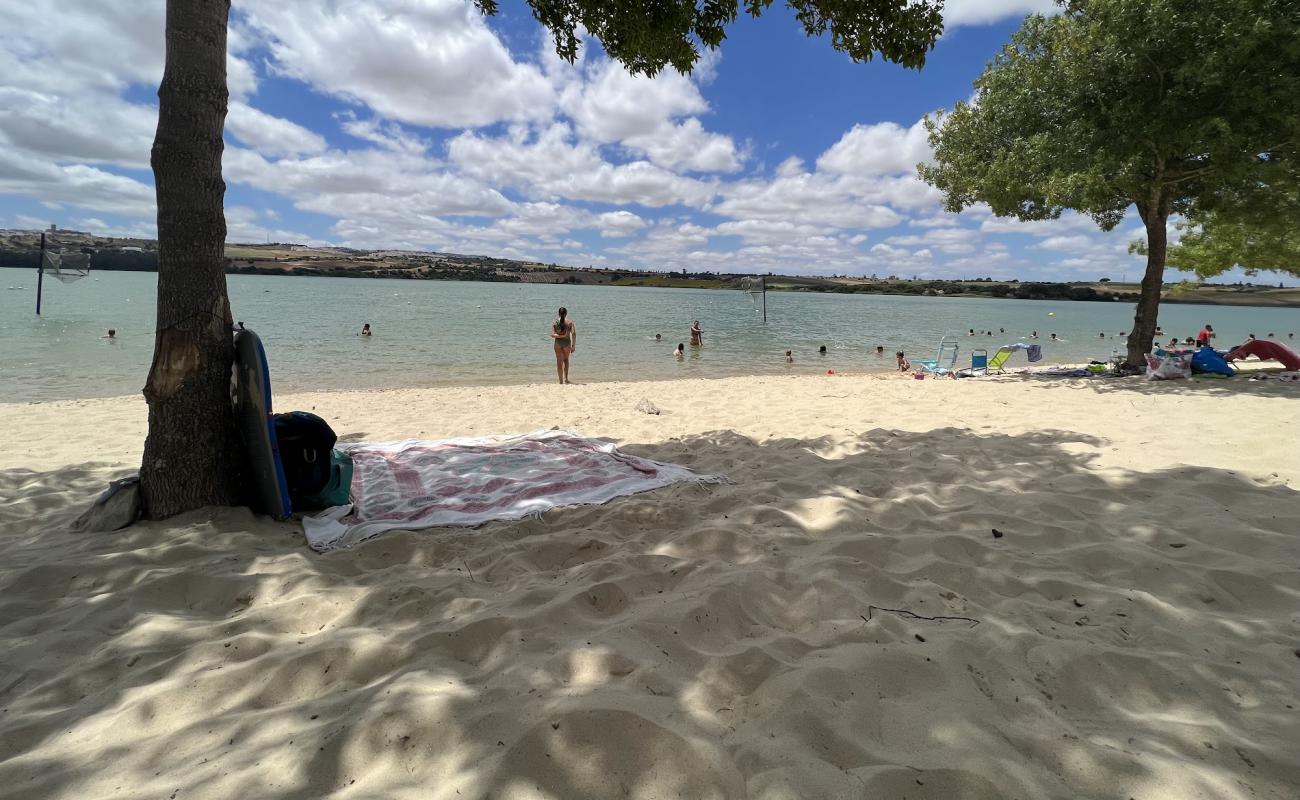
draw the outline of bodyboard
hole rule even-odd
[[[266,354],[260,339],[252,330],[242,329],[235,332],[234,409],[237,423],[244,441],[247,455],[247,479],[251,491],[250,504],[254,511],[267,514],[277,519],[287,519],[291,514],[292,508],[272,417],[272,398]]]

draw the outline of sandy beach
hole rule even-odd
[[[513,433],[556,427],[613,439],[630,452],[729,478],[723,485],[678,487],[481,529],[389,533],[351,550],[319,556],[305,546],[300,525],[258,518],[245,509],[208,509],[110,534],[72,534],[69,525],[105,483],[137,468],[146,424],[142,398],[0,405],[11,442],[0,457],[0,795],[15,798],[763,798],[1290,800],[1300,792],[1300,384],[1274,381],[1170,382],[1026,378],[950,381],[874,376],[824,376],[319,393],[276,397],[277,410],[315,410],[348,442]],[[656,417],[635,410],[644,397],[664,411]]]

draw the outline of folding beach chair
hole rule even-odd
[[[937,375],[946,375],[953,371],[958,354],[958,342],[955,336],[946,335],[940,340],[935,359],[925,359],[913,361],[913,365],[924,371]]]
[[[988,365],[988,359],[987,350],[983,348],[973,349],[971,361],[970,374],[973,375],[977,372],[987,373]]]
[[[1000,373],[1004,371],[1004,366],[1010,358],[1017,348],[1009,346],[1002,346],[987,362],[986,369],[986,373],[995,371]]]

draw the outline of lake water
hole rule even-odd
[[[571,372],[575,382],[794,373],[857,372],[894,368],[893,351],[904,350],[910,358],[931,357],[944,332],[960,334],[960,363],[968,363],[971,347],[995,348],[1039,332],[1047,364],[1109,357],[1133,322],[1132,304],[772,292],[767,295],[768,320],[765,325],[749,295],[736,291],[239,275],[228,277],[234,316],[263,336],[276,391],[536,382],[556,380],[548,328],[558,306],[566,305],[580,332]],[[0,269],[0,402],[127,395],[140,392],[152,357],[156,274],[105,271],[71,284],[46,280],[42,318],[34,316],[35,276],[32,270]],[[1189,336],[1210,321],[1224,346],[1255,335],[1300,333],[1300,309],[1169,305],[1160,310],[1165,335]],[[696,318],[702,321],[705,343],[679,362],[670,355]],[[994,336],[967,337],[969,328],[995,331]],[[373,338],[355,335],[366,321],[374,328]],[[118,331],[116,342],[100,338],[110,326]],[[795,363],[784,363],[786,349],[794,350]],[[885,346],[885,357],[875,356],[876,344]]]

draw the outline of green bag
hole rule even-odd
[[[300,498],[294,505],[295,510],[319,510],[348,504],[350,500],[350,490],[353,473],[353,461],[347,453],[335,449],[330,451],[329,477],[324,487],[317,494]]]

